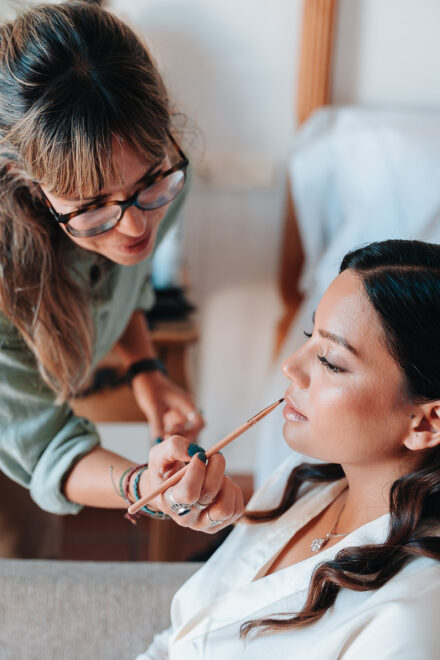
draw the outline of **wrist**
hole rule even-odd
[[[158,358],[154,357],[155,358],[144,358],[136,361],[131,364],[128,368],[125,375],[125,379],[128,384],[131,384],[134,378],[138,375],[142,373],[147,373],[154,372],[158,371],[165,375],[167,374],[166,369],[162,361]]]
[[[145,491],[149,487],[144,484],[149,483],[148,474],[148,463],[140,465],[137,465],[127,469],[120,477],[119,486],[120,494],[128,504],[132,504],[142,498],[141,489]],[[137,516],[143,514],[158,519],[167,519],[169,516],[154,508],[150,508],[149,504],[145,504],[136,514],[125,513],[125,517],[135,524]]]

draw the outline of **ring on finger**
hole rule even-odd
[[[210,528],[216,527],[223,524],[223,523],[227,521],[223,520],[218,520],[211,518],[209,511],[209,509],[206,513],[210,522],[209,525]]]
[[[173,487],[166,492],[169,501],[169,505],[172,511],[179,516],[184,516],[191,512],[193,504],[187,504],[181,503],[176,501],[173,495]]]

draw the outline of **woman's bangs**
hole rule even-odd
[[[47,150],[45,155],[36,161],[25,157],[31,168],[33,178],[46,187],[54,195],[65,198],[86,199],[96,196],[108,186],[109,181],[120,181],[120,174],[119,169],[115,161],[111,143],[104,145],[91,144],[81,138],[69,148],[56,144],[53,149]],[[41,153],[39,148],[36,153]]]

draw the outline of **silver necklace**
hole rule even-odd
[[[313,539],[310,546],[311,552],[318,552],[324,547],[325,547],[331,538],[338,538],[346,536],[349,532],[342,534],[335,534],[334,532],[336,529],[340,518],[345,507],[345,503],[344,503],[330,532],[329,532],[323,537],[318,537]]]

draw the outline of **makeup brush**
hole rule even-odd
[[[275,409],[278,405],[284,401],[284,398],[281,399],[270,405],[265,408],[239,427],[226,436],[205,452],[208,459],[250,428]],[[164,481],[161,485],[131,505],[128,509],[128,513],[133,514],[140,510],[146,504],[151,500],[159,495],[169,488],[175,485],[182,478],[185,473],[187,467],[186,465],[177,472]]]

